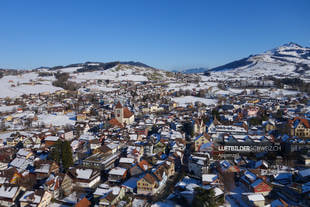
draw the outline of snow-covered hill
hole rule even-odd
[[[224,75],[232,76],[247,77],[256,77],[272,75],[275,76],[282,76],[299,77],[301,76],[305,78],[310,77],[310,48],[300,46],[300,45],[291,42],[261,54],[253,55],[249,56],[248,58],[244,58],[212,69],[209,71],[216,72],[220,72]]]
[[[117,90],[114,88],[103,88],[107,86],[96,85],[97,80],[108,80],[116,82],[121,81],[132,81],[136,82],[147,81],[175,81],[176,77],[174,73],[153,68],[143,64],[142,63],[130,62],[119,63],[115,64],[117,62],[101,64],[103,63],[93,63],[89,62],[82,64],[72,64],[68,66],[59,66],[52,68],[43,67],[29,71],[24,71],[17,75],[4,75],[4,77],[0,78],[0,88],[1,86],[0,98],[11,97],[17,97],[26,94],[36,94],[46,92],[52,93],[58,90],[62,90],[62,88],[53,86],[53,83],[56,79],[53,74],[58,73],[68,73],[69,77],[68,81],[74,82],[78,84],[89,82],[85,85],[90,88],[99,88],[103,91]]]

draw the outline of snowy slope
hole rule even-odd
[[[39,73],[43,72],[52,74],[57,72],[64,73],[69,73],[69,80],[77,83],[88,82],[92,80],[110,80],[115,82],[120,81],[134,81],[138,82],[145,81],[164,81],[175,80],[171,72],[169,72],[145,66],[141,63],[137,66],[130,62],[130,64],[119,64],[108,69],[102,69],[91,71],[81,72],[77,69],[82,69],[82,66],[75,66],[61,67],[57,69],[41,68],[30,72],[26,71],[20,75],[7,75],[0,79],[0,98],[11,97],[17,97],[26,94],[36,94],[44,92],[54,92],[58,90],[62,90],[63,89],[52,85],[52,82],[56,80],[54,76],[49,76],[39,77]],[[101,91],[109,91],[118,90],[115,88],[111,88],[94,84],[95,85],[88,85],[89,90],[90,89]],[[87,63],[88,66],[96,63]]]
[[[167,71],[160,70],[152,68],[139,66],[135,66],[120,64],[116,66],[109,69],[89,72],[71,73],[71,80],[79,83],[84,81],[91,80],[96,80],[100,79],[102,80],[125,81],[135,81],[140,82],[138,81],[159,80],[170,80],[167,76]],[[64,71],[67,69],[61,69]]]
[[[294,43],[289,43],[268,51],[264,53],[250,56],[246,58],[229,63],[228,64],[211,69],[211,71],[215,72],[219,72],[223,74],[223,75],[232,76],[250,77],[257,76],[266,76],[271,75],[284,76],[297,77],[301,76],[306,77],[310,76],[310,48],[303,47]]]
[[[20,96],[24,94],[35,94],[45,92],[54,92],[58,90],[62,90],[62,88],[56,87],[52,85],[52,81],[56,79],[52,76],[44,77],[39,77],[37,72],[29,72],[24,74],[13,76],[15,75],[4,76],[4,77],[0,79],[0,86],[1,90],[0,94],[0,98],[11,97],[16,97]]]

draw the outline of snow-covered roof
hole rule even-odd
[[[254,201],[252,202],[259,201],[264,201],[265,199],[263,195],[261,194],[249,194],[251,195],[247,195],[247,196],[249,200],[250,201]]]
[[[217,175],[215,174],[203,174],[202,177],[202,181],[205,182],[213,182],[216,178],[217,180]]]
[[[14,197],[18,191],[19,187],[5,187],[3,184],[0,188],[0,197],[4,198],[8,198],[10,199]]]
[[[29,165],[30,165],[34,162],[28,159],[22,158],[15,158],[10,164],[10,165],[15,167],[21,169],[25,170],[28,166]]]
[[[120,176],[124,175],[124,174],[127,170],[127,169],[119,167],[117,167],[112,169],[111,169],[108,174],[111,175],[122,175]]]
[[[91,169],[76,169],[77,177],[79,179],[89,179],[91,177],[93,170]]]
[[[45,139],[45,141],[57,141],[59,138],[60,137],[54,136],[47,136]]]
[[[128,163],[129,164],[134,163],[135,160],[132,158],[122,158],[124,157],[120,158],[119,164],[120,163]]]
[[[41,196],[34,194],[34,191],[26,191],[20,199],[20,200],[18,201],[23,202],[31,201],[31,203],[38,204],[39,204],[41,200]],[[34,199],[33,201],[30,197],[33,193],[34,195]]]

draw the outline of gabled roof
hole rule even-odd
[[[310,121],[307,119],[302,118],[298,117],[293,118],[295,119],[289,121],[290,125],[294,128],[296,128],[300,122],[301,123],[307,128],[310,128]]]
[[[133,114],[126,106],[124,109],[123,107],[124,118],[130,118]]]
[[[116,126],[121,128],[124,126],[116,119],[114,118],[110,120],[109,122],[114,128]]]
[[[149,164],[146,160],[143,160],[139,162],[138,165],[143,171],[145,171],[152,167],[153,166]]]
[[[115,108],[119,108],[117,109],[122,108],[123,108],[122,104],[119,102],[118,102],[115,107]]]
[[[149,173],[147,173],[143,178],[144,180],[151,184],[154,184],[156,181],[155,177]]]
[[[78,202],[75,206],[76,207],[87,207],[91,205],[91,203],[85,196],[83,199]]]

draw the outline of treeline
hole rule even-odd
[[[175,92],[174,96],[176,97],[187,96],[193,96],[198,97],[205,98],[207,94],[207,89],[201,89],[198,91],[188,90],[190,89],[184,90],[180,89],[180,90]]]
[[[39,71],[38,76],[41,77],[53,76],[53,73],[47,72],[40,72]]]
[[[275,85],[279,88],[284,88],[284,85],[288,85],[294,90],[296,90],[310,94],[310,83],[308,83],[303,80],[299,78],[289,78],[279,79],[272,77],[269,79],[273,80]]]
[[[76,73],[83,72],[89,72],[101,70],[106,70],[110,68],[114,67],[120,63],[121,62],[109,62],[107,63],[99,63],[95,65],[87,65],[83,66],[83,68],[78,69],[74,72]]]
[[[54,75],[57,80],[53,81],[53,86],[60,87],[66,90],[73,91],[75,91],[79,89],[80,85],[75,82],[71,81],[68,81],[69,77],[70,77],[68,73],[62,73],[58,72],[54,74]]]
[[[58,140],[52,147],[49,155],[49,159],[54,160],[61,168],[63,172],[66,172],[73,164],[72,149],[70,145],[70,142],[66,141],[62,141]]]

